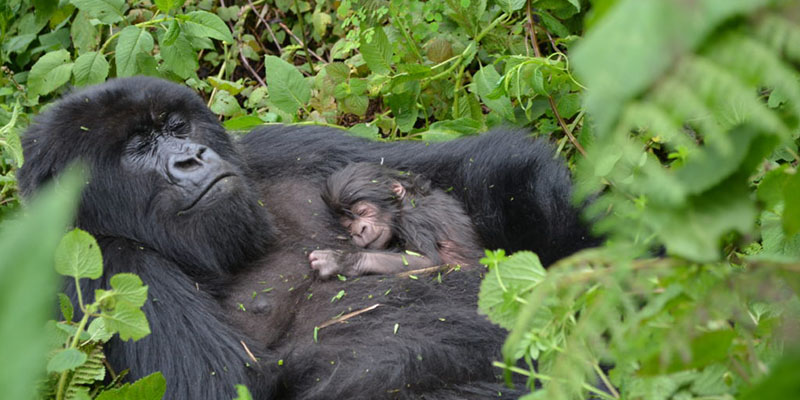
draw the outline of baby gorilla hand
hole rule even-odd
[[[327,249],[325,250],[318,250],[312,251],[309,255],[309,260],[311,268],[318,271],[320,277],[324,279],[331,277],[335,274],[340,273],[342,269],[339,263],[339,254],[334,250]]]

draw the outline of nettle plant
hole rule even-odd
[[[47,334],[53,347],[48,356],[47,369],[47,379],[40,394],[41,398],[68,399],[123,399],[134,392],[143,399],[162,399],[166,389],[166,383],[161,373],[155,373],[131,384],[120,384],[126,371],[113,371],[106,366],[103,345],[117,333],[121,340],[138,340],[150,334],[148,322],[141,308],[147,300],[147,288],[137,275],[124,273],[112,276],[109,280],[110,290],[96,290],[92,303],[82,297],[80,287],[80,279],[97,279],[102,276],[103,264],[101,252],[95,239],[88,233],[76,228],[64,236],[55,251],[55,269],[61,276],[75,280],[77,291],[77,304],[73,304],[70,298],[61,292],[58,297],[63,321],[49,321],[46,325]],[[79,319],[75,322],[75,305],[79,310]]]

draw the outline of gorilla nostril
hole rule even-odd
[[[201,167],[201,163],[197,159],[193,158],[187,158],[187,159],[176,161],[173,163],[174,168],[180,171],[191,171],[200,167]]]
[[[208,148],[203,146],[198,148],[196,156],[198,159],[203,160],[203,156],[207,149]]]

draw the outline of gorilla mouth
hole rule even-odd
[[[197,205],[219,182],[226,178],[231,177],[236,175],[230,172],[226,172],[221,174],[214,178],[188,206],[180,211],[183,212],[188,211]]]

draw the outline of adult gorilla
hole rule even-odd
[[[494,133],[447,143],[376,143],[345,136],[327,129],[307,127],[263,127],[233,142],[197,95],[185,87],[146,77],[117,79],[64,97],[38,117],[22,139],[26,164],[18,173],[22,192],[28,197],[77,158],[89,164],[92,176],[84,190],[76,224],[95,235],[103,251],[106,275],[98,281],[82,282],[85,297],[108,284],[108,277],[121,272],[137,273],[149,287],[150,300],[144,307],[153,333],[138,342],[111,341],[105,351],[115,369],[130,368],[132,379],[161,370],[168,381],[168,399],[231,399],[235,383],[247,384],[257,398],[482,398],[497,394],[498,385],[489,361],[497,358],[505,334],[474,311],[479,277],[476,273],[454,272],[440,279],[369,276],[347,281],[314,279],[308,266],[307,252],[319,248],[345,248],[341,228],[319,197],[327,174],[352,161],[380,162],[427,175],[438,187],[451,188],[471,215],[486,247],[536,250],[547,263],[589,243],[569,202],[568,174],[546,145],[512,133]],[[362,313],[337,323],[331,319],[356,310]],[[66,290],[74,298],[75,288],[68,280]],[[248,356],[247,348],[259,358],[257,364]]]

